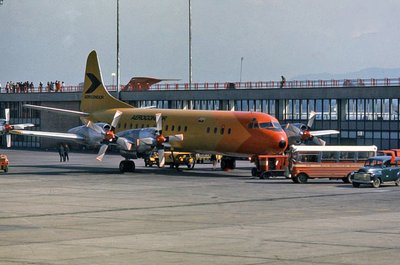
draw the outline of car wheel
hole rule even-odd
[[[395,181],[395,185],[398,186],[400,185],[400,178],[399,178]]]
[[[353,182],[352,185],[354,188],[359,188],[360,187],[360,183],[357,183]]]
[[[372,183],[372,186],[375,188],[379,188],[381,183],[380,179],[379,178],[375,178]]]
[[[299,183],[299,181],[297,177],[292,177],[292,181],[295,183]]]
[[[301,173],[297,175],[298,182],[303,184],[307,183],[308,179],[308,178],[307,174],[303,173]]]

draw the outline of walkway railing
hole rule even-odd
[[[164,83],[152,85],[149,89],[141,89],[140,85],[134,89],[125,88],[124,86],[121,86],[121,91],[143,91],[150,90],[152,91],[157,90],[161,91],[184,90],[214,90],[237,89],[261,89],[286,88],[324,88],[341,87],[345,88],[358,87],[379,87],[400,86],[400,78],[392,78],[376,79],[372,78],[370,79],[359,79],[331,80],[297,80],[287,81],[282,84],[281,81],[270,81],[248,82],[234,82],[192,83],[191,88],[189,88],[189,83]],[[1,89],[1,93],[45,93],[52,92],[50,93],[71,92],[81,92],[83,88],[82,86],[64,86],[61,91],[56,92],[48,90],[44,88],[40,89],[37,87],[27,89],[27,91],[23,91],[15,89],[7,91],[4,87]],[[106,87],[108,91],[116,91],[116,86],[110,85]]]

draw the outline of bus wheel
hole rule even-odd
[[[377,178],[373,180],[372,185],[374,188],[379,188],[381,183],[380,179],[378,178]]]
[[[298,182],[303,184],[306,183],[307,183],[308,179],[308,177],[305,173],[301,173],[297,175]]]
[[[351,174],[346,175],[348,176],[342,178],[342,181],[345,183],[351,183]]]

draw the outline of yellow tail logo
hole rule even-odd
[[[96,51],[92,51],[89,55],[87,59],[83,92],[81,98],[81,111],[90,113],[98,111],[102,111],[107,109],[120,108],[132,108],[132,106],[113,97],[107,90],[104,85]]]

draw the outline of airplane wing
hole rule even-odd
[[[66,133],[50,132],[40,131],[20,130],[12,130],[11,129],[10,134],[19,135],[30,136],[39,137],[43,137],[55,139],[66,140],[83,141],[85,140],[83,136],[77,134],[71,133]]]
[[[42,106],[28,104],[24,104],[23,107],[34,109],[41,111],[46,111],[59,113],[68,115],[72,115],[76,116],[85,117],[89,116],[89,113],[83,112],[57,108]]]
[[[340,132],[336,130],[322,130],[318,131],[310,131],[310,134],[313,136],[319,136],[328,135],[335,134],[339,134]]]

